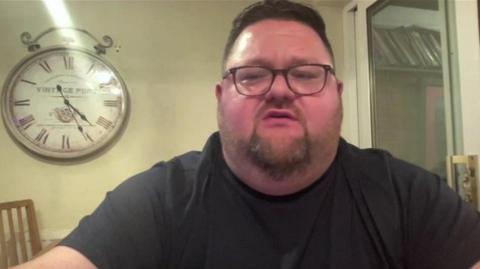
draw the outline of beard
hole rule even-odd
[[[304,119],[298,112],[297,114],[303,130],[303,135],[296,137],[290,137],[285,135],[279,134],[272,135],[268,137],[262,136],[258,131],[258,119],[256,120],[251,136],[245,139],[238,136],[231,125],[224,120],[222,112],[219,107],[218,113],[220,134],[225,153],[231,156],[241,155],[246,156],[247,160],[275,181],[281,181],[299,176],[316,162],[324,160],[337,150],[340,135],[340,131],[343,114],[342,102],[340,100],[338,108],[327,121],[325,128],[321,133],[313,137],[309,132]]]
[[[293,138],[281,136],[275,137],[262,137],[258,132],[257,128],[255,127],[254,131],[245,147],[246,151],[246,155],[250,160],[254,164],[258,167],[271,178],[276,181],[280,181],[284,178],[289,177],[304,170],[310,163],[311,157],[310,147],[311,141],[306,128],[302,122],[303,131],[303,135],[300,137]]]

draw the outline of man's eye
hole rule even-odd
[[[311,72],[293,72],[289,75],[295,79],[309,80],[310,79],[317,79],[319,76],[319,74]]]
[[[266,79],[267,77],[268,79],[268,75],[260,73],[249,73],[247,74],[243,74],[238,77],[240,82],[245,82],[249,83]]]

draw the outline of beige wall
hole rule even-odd
[[[205,140],[216,128],[216,105],[213,88],[220,75],[220,63],[223,47],[232,18],[247,2],[233,1],[74,1],[66,3],[76,27],[86,29],[96,36],[110,35],[121,48],[118,53],[111,49],[106,56],[117,68],[124,78],[131,97],[131,115],[127,126],[121,138],[108,150],[90,159],[73,163],[63,163],[46,161],[30,154],[12,141],[4,126],[0,124],[0,201],[32,198],[36,205],[39,222],[43,237],[48,239],[61,237],[76,226],[81,217],[91,212],[104,197],[105,193],[133,174],[149,168],[155,163],[192,149],[201,149]],[[19,41],[20,32],[29,31],[33,36],[54,25],[40,1],[0,1],[0,83],[4,82],[9,70],[28,53]],[[342,40],[341,7],[320,5],[316,5],[324,16],[329,27],[329,33],[336,55],[337,69],[342,70]]]

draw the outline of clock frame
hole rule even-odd
[[[85,157],[100,151],[109,145],[118,137],[125,125],[129,109],[129,99],[126,85],[119,73],[107,60],[92,51],[81,48],[69,46],[57,46],[39,50],[21,60],[12,70],[5,81],[2,94],[2,115],[6,128],[14,139],[27,149],[41,156],[56,159],[75,159]]]

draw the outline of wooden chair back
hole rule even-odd
[[[0,203],[0,269],[6,268],[28,261],[41,250],[41,244],[34,206],[33,201],[29,199],[28,200],[24,200]]]

